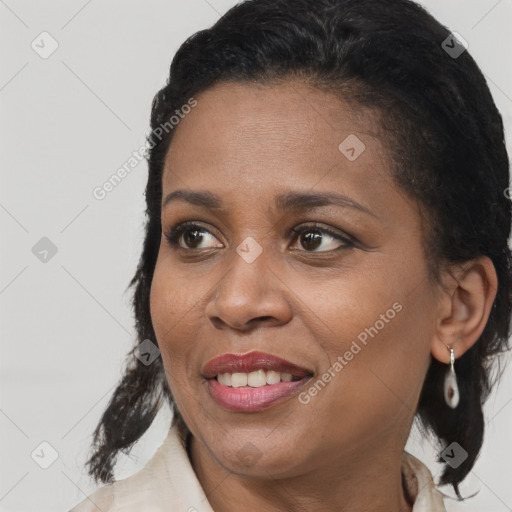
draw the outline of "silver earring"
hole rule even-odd
[[[452,348],[448,347],[450,351],[450,366],[447,371],[445,376],[444,387],[444,394],[445,400],[448,406],[453,409],[456,408],[459,402],[459,391],[455,372],[454,367],[454,352]]]

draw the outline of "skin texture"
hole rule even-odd
[[[459,281],[443,273],[444,289],[430,279],[421,240],[422,224],[416,205],[392,182],[390,157],[380,140],[376,113],[349,106],[331,95],[294,80],[279,85],[219,84],[197,96],[198,104],[179,124],[167,155],[163,179],[163,197],[176,190],[209,191],[220,196],[225,204],[221,209],[207,209],[176,200],[162,208],[162,239],[151,290],[151,315],[169,383],[177,405],[193,435],[190,447],[191,463],[215,512],[247,510],[286,511],[410,511],[402,489],[400,469],[402,455],[431,355],[448,364],[450,344],[457,358],[475,342],[485,326],[496,291],[496,275],[491,261],[485,257],[452,269]],[[200,369],[212,358],[225,353],[268,352],[314,371],[314,382],[342,357],[360,333],[372,326],[397,302],[403,307],[361,349],[307,405],[293,397],[264,411],[244,413],[223,410],[210,396]],[[371,211],[371,215],[354,208],[331,205],[303,211],[277,211],[274,196],[291,191],[342,193]],[[356,239],[354,247],[323,233],[321,242],[288,231],[313,222]],[[200,222],[202,238],[192,238],[194,228],[179,238],[180,248],[171,248],[164,235],[170,228],[184,221]],[[351,133],[365,143],[365,150],[352,162],[337,147]],[[250,235],[264,250],[251,264],[242,259],[235,249]]]

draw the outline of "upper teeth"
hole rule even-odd
[[[271,370],[267,371],[261,369],[248,373],[225,373],[217,375],[217,379],[221,384],[235,388],[244,386],[257,387],[262,387],[268,384],[270,385],[279,383],[280,382],[291,382],[293,377],[291,373],[283,373]]]

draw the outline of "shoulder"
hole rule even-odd
[[[105,486],[98,489],[69,511],[72,512],[99,512],[97,511],[107,512],[111,511],[114,501],[114,486],[117,484],[115,484]]]
[[[98,489],[73,508],[69,512],[100,512],[157,511],[163,511],[172,509],[187,510],[191,504],[195,504],[205,512],[213,512],[191,466],[187,453],[178,434],[176,427],[172,425],[165,440],[145,466],[134,474],[126,478],[115,481]]]
[[[168,475],[165,469],[161,455],[160,449],[153,457],[146,466],[127,478],[118,480],[99,488],[70,510],[70,512],[112,512],[134,510],[144,510],[144,505],[160,505],[159,499],[164,493],[173,505],[174,496],[170,496],[166,489],[172,489],[172,482],[169,482]]]
[[[166,447],[165,442],[156,452],[146,465],[130,476],[99,488],[70,510],[70,512],[115,512],[119,510],[139,510],[138,506],[142,505],[141,511],[145,502],[151,504],[161,492],[161,488],[169,485],[167,472],[165,468],[165,461],[164,452]]]

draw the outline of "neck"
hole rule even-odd
[[[239,510],[264,510],[268,512],[285,512],[303,510],[315,510],[315,512],[366,512],[370,510],[379,510],[379,512],[412,512],[412,503],[402,482],[401,465],[402,451],[382,449],[382,444],[378,453],[375,446],[368,447],[363,454],[360,449],[355,453],[346,454],[329,465],[324,464],[316,468],[293,477],[281,478],[275,477],[264,471],[262,476],[258,478],[235,474],[223,468],[197,438],[191,435],[187,449],[192,466],[214,512],[239,512]]]

